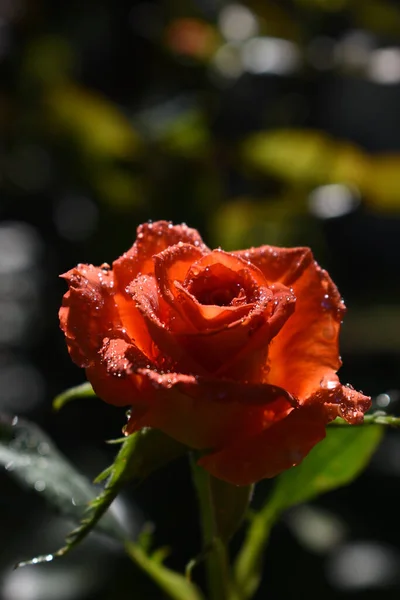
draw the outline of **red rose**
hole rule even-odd
[[[213,475],[234,484],[243,485],[274,475],[300,462],[318,441],[324,438],[326,424],[339,415],[351,423],[361,423],[371,399],[339,383],[336,373],[341,364],[338,352],[338,335],[345,308],[337,289],[327,273],[318,266],[308,248],[279,248],[268,246],[229,253],[207,248],[196,230],[161,221],[140,226],[133,247],[113,263],[113,268],[80,264],[63,276],[70,285],[59,314],[71,358],[82,367],[98,396],[114,405],[132,407],[127,433],[148,426],[157,428],[190,447],[207,451],[200,462]]]

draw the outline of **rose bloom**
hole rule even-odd
[[[345,308],[337,289],[327,272],[318,267],[309,248],[282,248],[267,246],[232,252],[208,249],[197,231],[186,226],[162,221],[140,225],[133,247],[113,263],[113,267],[80,264],[62,276],[70,286],[60,310],[60,321],[73,362],[86,369],[87,377],[99,397],[115,406],[131,406],[129,421],[124,431],[128,434],[147,426],[157,428],[190,447],[203,451],[200,464],[214,476],[237,485],[245,485],[273,476],[299,463],[325,435],[326,424],[338,416],[353,424],[360,424],[371,400],[349,386],[341,386],[336,373],[341,364],[338,352],[338,335]]]

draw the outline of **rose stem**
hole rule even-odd
[[[218,533],[212,497],[210,482],[210,475],[202,468],[196,464],[196,458],[191,454],[190,456],[193,479],[197,495],[200,512],[200,521],[202,533],[209,596],[210,600],[226,600],[230,599],[229,568],[228,553],[226,545],[219,536]]]

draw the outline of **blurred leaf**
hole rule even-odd
[[[400,154],[387,154],[374,157],[370,157],[363,175],[363,181],[359,183],[361,188],[367,196],[367,201],[375,210],[392,211],[400,212]]]
[[[143,203],[146,196],[146,190],[143,178],[132,172],[110,162],[97,161],[88,165],[88,172],[94,188],[101,199],[116,208],[132,207],[133,206],[137,207]]]
[[[64,516],[79,522],[86,510],[89,502],[96,496],[97,491],[87,478],[82,475],[61,455],[47,435],[36,425],[15,417],[11,422],[8,418],[0,417],[0,464],[4,466],[10,476],[20,484],[39,493],[56,509]],[[100,531],[119,538],[123,533],[119,524],[111,515],[107,515],[99,525]]]
[[[354,0],[351,3],[351,10],[353,18],[360,28],[364,28],[383,35],[390,36],[398,36],[400,33],[400,11],[398,3],[394,3],[383,0],[368,0],[368,3],[363,0]]]
[[[74,51],[68,40],[60,35],[44,35],[32,38],[24,54],[24,60],[22,68],[22,81],[24,82],[25,78],[36,83],[47,86],[51,86],[58,85],[65,82],[71,76],[75,61]]]
[[[309,214],[304,194],[294,189],[275,197],[253,200],[249,198],[239,198],[226,203],[215,210],[212,221],[213,240],[227,250],[262,245],[266,243],[279,246],[288,246],[303,245],[307,239],[307,244],[315,248],[324,243],[319,231],[315,226],[315,221]]]
[[[66,545],[51,555],[55,558],[65,555],[83,540],[93,529],[116,497],[123,486],[132,479],[139,483],[157,469],[181,455],[186,451],[186,447],[156,429],[145,428],[127,437],[111,467],[100,474],[97,479],[102,480],[108,475],[108,479],[103,491],[95,498],[89,504],[78,527],[69,534],[66,540]],[[23,565],[48,561],[47,556],[42,556],[23,563]],[[125,538],[123,531],[119,536],[120,540]]]
[[[128,541],[125,546],[127,551],[133,562],[146,572],[169,596],[175,600],[202,600],[203,596],[198,588],[181,575],[169,569],[156,560],[152,560],[144,551],[141,547]]]
[[[134,130],[130,122],[114,103],[97,93],[70,82],[49,89],[45,98],[45,104],[47,108],[50,122],[58,132],[74,140],[80,149],[90,157],[98,159],[102,157],[127,159],[137,154],[141,147],[141,143],[138,135]]]
[[[301,464],[286,471],[277,477],[274,489],[263,509],[254,515],[243,545],[236,560],[235,569],[235,577],[243,599],[251,598],[260,583],[262,575],[262,555],[272,527],[281,514],[290,507],[312,499],[321,494],[350,483],[365,468],[382,437],[383,427],[377,425],[369,426],[337,427],[329,428],[325,439],[314,447]]]
[[[385,154],[377,156],[370,156],[354,145],[345,141],[335,140],[324,134],[316,131],[287,129],[253,134],[243,143],[241,151],[245,167],[254,172],[279,178],[291,185],[303,190],[303,195],[314,187],[324,184],[335,183],[342,183],[355,186],[365,198],[365,202],[375,209],[386,211],[400,210],[400,154]]]
[[[260,132],[249,136],[242,146],[242,156],[245,164],[252,169],[261,173],[268,173],[286,180],[295,185],[315,185],[329,182],[331,164],[334,158],[335,148],[328,136],[315,131],[283,129],[269,132]]]
[[[73,400],[79,398],[91,397],[95,397],[96,395],[90,383],[85,381],[84,383],[66,390],[57,396],[53,401],[53,409],[57,411],[64,407],[68,403]]]
[[[66,545],[55,553],[39,556],[27,561],[20,562],[18,566],[34,565],[51,561],[55,558],[63,556],[74,547],[98,524],[99,530],[125,542],[127,551],[134,562],[148,574],[163,589],[175,600],[201,600],[202,597],[196,586],[189,582],[182,576],[162,565],[162,560],[166,555],[166,549],[160,549],[154,553],[154,558],[146,555],[145,550],[138,545],[126,541],[126,534],[117,520],[109,514],[104,515],[124,483],[134,478],[140,480],[155,469],[178,455],[183,447],[172,440],[168,444],[167,437],[155,430],[144,430],[128,437],[113,465],[105,489],[97,498],[93,499],[95,491],[89,481],[75,470],[55,448],[49,438],[36,426],[16,418],[12,420],[0,418],[0,464],[4,465],[11,476],[24,485],[39,492],[65,516],[78,520],[82,518],[80,525],[67,538]]]
[[[198,110],[191,110],[179,115],[166,129],[161,136],[161,143],[168,152],[186,157],[198,157],[205,156],[209,150],[209,146],[211,141],[209,132],[203,115]]]

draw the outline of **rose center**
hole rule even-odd
[[[191,281],[191,285],[189,287],[189,291],[195,296],[199,303],[203,305],[230,306],[236,306],[246,303],[246,293],[241,283],[230,281],[221,281],[219,278],[211,276],[212,277],[199,277]]]

